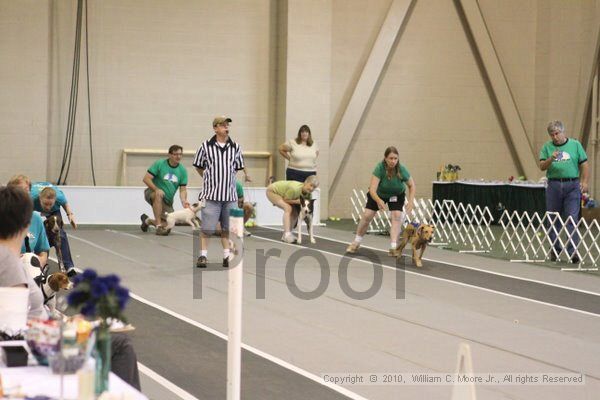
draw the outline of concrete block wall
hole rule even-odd
[[[294,135],[301,124],[310,124],[320,149],[319,174],[325,186],[329,176],[328,147],[392,0],[180,0],[174,1],[90,0],[88,12],[91,110],[97,184],[119,185],[122,148],[166,148],[175,142],[191,150],[212,135],[211,120],[218,113],[233,117],[232,136],[245,150],[272,151],[277,162],[277,178],[283,178],[284,163],[275,150],[282,141]],[[461,164],[463,178],[503,179],[517,172],[498,115],[453,1],[418,0],[392,53],[353,142],[349,148],[334,191],[322,186],[323,215],[349,216],[351,188],[367,188],[372,169],[388,145],[394,145],[416,180],[419,198],[431,196],[431,180],[442,163]],[[0,0],[0,163],[0,181],[4,182],[17,171],[38,179],[57,179],[62,157],[70,95],[76,11],[76,0]],[[581,111],[578,107],[590,65],[600,13],[594,0],[569,1],[563,0],[482,0],[478,3],[527,134],[536,150],[547,138],[545,126],[549,119],[562,118],[570,130]],[[86,67],[82,62],[75,137],[69,184],[91,184],[87,110]],[[130,158],[127,181],[137,184],[154,157]],[[261,161],[248,161],[255,186],[264,186],[267,166]],[[190,167],[191,185],[198,186],[201,180]]]

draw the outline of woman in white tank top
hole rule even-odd
[[[313,141],[310,129],[307,125],[302,125],[299,130],[297,137],[282,144],[279,148],[279,152],[284,158],[288,160],[288,166],[286,170],[286,180],[292,180],[304,182],[308,176],[316,175],[316,160],[318,156],[319,150],[315,142]]]

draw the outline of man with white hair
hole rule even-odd
[[[588,172],[589,168],[587,155],[580,142],[575,139],[566,137],[564,125],[561,121],[556,120],[549,123],[546,129],[551,139],[544,144],[540,152],[540,167],[542,171],[546,171],[548,182],[546,190],[546,208],[548,212],[555,212],[559,213],[563,221],[567,221],[568,217],[572,217],[574,223],[570,221],[566,224],[570,238],[567,248],[567,253],[573,264],[579,264],[580,258],[576,251],[579,240],[579,235],[574,226],[579,220],[582,192],[588,192]],[[551,260],[556,261],[562,251],[561,244],[555,233],[560,232],[560,222],[555,222],[554,229],[550,229],[549,236],[554,248],[551,253]]]

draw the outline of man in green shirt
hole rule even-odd
[[[165,236],[169,234],[170,230],[165,229],[162,224],[162,220],[163,212],[173,212],[173,202],[176,191],[179,189],[181,203],[184,208],[189,208],[189,203],[187,200],[187,190],[186,188],[188,180],[187,172],[184,166],[180,163],[183,153],[182,147],[178,145],[172,145],[168,151],[168,158],[157,160],[147,171],[142,181],[148,186],[144,193],[145,200],[152,206],[154,219],[149,218],[146,214],[141,214],[141,228],[145,233],[148,229],[148,226],[152,225],[156,227],[156,235]]]
[[[540,169],[546,172],[548,180],[546,191],[546,208],[548,212],[558,212],[564,223],[570,215],[576,224],[579,220],[582,192],[588,192],[588,161],[586,153],[579,141],[565,136],[563,123],[559,121],[553,121],[548,124],[547,130],[551,140],[545,143],[540,152]],[[568,221],[567,229],[571,238],[567,246],[567,253],[572,262],[576,264],[580,263],[580,258],[576,251],[580,239],[573,223]],[[550,256],[552,261],[556,261],[562,251],[561,244],[557,237],[556,233],[561,231],[561,222],[556,220],[554,229],[549,228],[549,236],[553,246]]]
[[[238,180],[236,180],[236,190],[238,198],[238,208],[243,209],[244,215],[244,225],[251,218],[254,213],[254,206],[252,203],[245,201],[244,193],[244,189],[242,183]],[[251,236],[251,232],[250,234],[244,226],[244,236]]]

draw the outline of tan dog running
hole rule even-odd
[[[434,234],[435,229],[433,225],[425,224],[420,224],[417,229],[413,224],[408,224],[402,233],[400,241],[394,252],[394,254],[397,258],[402,256],[402,251],[410,241],[412,249],[412,257],[414,264],[418,267],[422,267],[422,256],[427,246],[427,244],[431,242]]]

